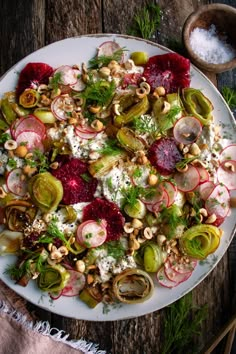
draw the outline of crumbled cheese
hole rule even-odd
[[[81,203],[73,204],[72,206],[74,210],[75,210],[77,215],[77,219],[78,221],[82,221],[82,216],[83,208],[89,204],[88,202],[79,202]]]
[[[216,27],[212,24],[208,30],[201,28],[196,28],[191,32],[190,37],[190,45],[195,53],[203,60],[209,63],[218,64],[225,63],[233,59],[236,55],[236,51],[231,45],[227,43],[225,37],[221,38],[217,35]]]
[[[105,257],[101,254],[97,257],[96,264],[99,270],[100,276],[101,281],[104,282],[108,281],[112,276],[114,274],[118,274],[125,270],[126,269],[136,268],[137,267],[134,259],[132,256],[126,256],[122,257],[118,262],[114,257],[110,256],[105,256]]]
[[[2,151],[1,149],[0,151],[0,175],[3,175],[5,171],[7,162],[8,161],[8,157],[7,153]]]

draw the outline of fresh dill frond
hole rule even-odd
[[[103,66],[106,66],[113,60],[118,62],[121,61],[123,55],[126,50],[125,47],[124,47],[115,51],[112,55],[108,56],[102,55],[96,56],[93,58],[89,60],[89,67],[90,69],[94,69],[99,68]]]
[[[11,139],[11,136],[7,133],[2,133],[0,137],[0,144],[3,144],[7,141]]]
[[[131,28],[128,32],[128,34],[141,37],[145,39],[150,39],[158,28],[159,28],[161,19],[161,15],[162,13],[159,5],[157,4],[148,4],[142,9],[134,17],[133,24]]]
[[[184,226],[186,222],[183,219],[182,214],[179,207],[176,205],[174,204],[168,208],[164,208],[161,213],[161,218],[163,226],[164,224],[166,234],[169,240],[170,239],[176,234],[178,226],[182,225]]]
[[[175,165],[177,167],[175,168],[184,169],[186,165],[187,165],[193,161],[200,158],[198,157],[200,156],[195,156],[188,158],[184,158]]]
[[[21,265],[15,264],[8,265],[4,272],[4,274],[7,274],[12,279],[16,281],[17,281],[23,277],[23,276],[28,274],[29,275],[32,273],[30,272],[31,266],[31,261],[29,260],[23,261]]]
[[[122,194],[124,199],[123,202],[124,205],[128,204],[129,205],[132,207],[134,207],[135,206],[138,199],[141,198],[150,198],[155,194],[156,190],[156,188],[152,187],[146,188],[139,186],[134,186],[132,185],[127,188],[122,188],[121,191]]]
[[[12,159],[14,158],[9,158],[7,164],[7,165],[13,169],[15,169],[17,167],[17,163],[16,160]]]
[[[121,151],[121,150],[117,145],[117,144],[116,140],[110,139],[108,139],[105,144],[101,149],[97,150],[100,154],[105,155],[110,155],[114,156],[119,154]]]
[[[39,149],[35,149],[33,152],[33,160],[38,168],[40,174],[41,173],[47,171],[49,168],[50,163],[49,162],[47,156],[40,151]]]
[[[61,82],[62,74],[61,72],[58,72],[53,75],[53,76],[50,80],[50,86],[51,86],[53,90],[57,90],[58,89]]]
[[[133,173],[133,177],[138,178],[142,176],[142,171],[140,167],[139,167],[135,168],[135,169]]]
[[[207,305],[199,307],[193,305],[192,300],[192,293],[190,293],[185,296],[176,302],[167,307],[165,312],[164,327],[164,339],[161,351],[162,354],[181,354],[185,352],[191,347],[191,353],[197,353],[193,346],[193,336],[201,334],[201,326],[202,322],[206,319],[207,315]]]
[[[95,82],[92,81],[88,82],[86,89],[81,93],[81,97],[85,99],[86,101],[86,105],[94,105],[103,107],[104,106],[110,102],[112,98],[115,93],[115,87],[116,89],[115,83],[114,81],[108,82],[104,80],[99,80]]]
[[[142,115],[138,117],[135,117],[133,120],[133,126],[135,130],[139,133],[143,134],[147,133],[151,135],[154,138],[158,135],[159,131],[158,127],[156,123],[151,116],[147,115]]]
[[[236,109],[236,89],[231,88],[226,86],[225,85],[222,89],[222,94],[229,107],[232,109]]]
[[[180,106],[176,105],[172,106],[174,107],[171,107],[168,113],[164,115],[163,119],[159,128],[161,133],[164,134],[169,128],[173,126],[173,125],[177,119],[179,114],[181,111],[182,110]]]
[[[84,173],[80,175],[85,182],[90,182],[91,181],[91,177],[88,173]]]

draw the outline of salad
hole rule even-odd
[[[222,235],[220,226],[228,215],[234,202],[231,193],[236,187],[236,144],[225,146],[219,127],[214,122],[212,102],[199,89],[191,87],[189,60],[175,53],[154,56],[150,58],[143,52],[133,52],[127,60],[125,48],[121,48],[117,43],[108,41],[99,46],[96,56],[87,63],[70,66],[65,64],[55,69],[45,63],[28,63],[20,73],[15,91],[5,93],[0,102],[1,111],[0,120],[0,172],[1,176],[0,199],[0,219],[4,227],[0,234],[0,255],[17,254],[17,263],[8,267],[5,271],[18,285],[25,286],[33,279],[41,291],[48,292],[54,300],[62,296],[76,296],[92,308],[102,302],[107,303],[119,302],[131,304],[145,301],[152,296],[154,286],[176,287],[190,277],[199,261],[204,260],[218,248]]]

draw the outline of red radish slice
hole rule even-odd
[[[166,277],[170,280],[175,282],[179,284],[180,283],[186,280],[191,276],[192,272],[192,271],[187,272],[189,273],[180,273],[175,271],[170,265],[169,261],[167,260],[164,265],[164,269]]]
[[[20,119],[16,119],[11,125],[10,128],[10,132],[13,139],[14,139],[16,138],[15,134],[16,128],[20,122],[24,119],[26,118],[22,117]]]
[[[178,190],[184,192],[189,192],[193,190],[199,185],[200,181],[200,176],[198,171],[197,168],[191,165],[188,165],[188,170],[185,172],[176,172],[174,175],[174,179],[176,183]]]
[[[21,168],[17,168],[12,170],[11,170],[7,176],[6,181],[7,187],[9,190],[11,192],[16,195],[23,197],[27,192],[27,184],[25,180],[22,180],[23,171]]]
[[[186,145],[191,144],[195,141],[196,141],[200,134],[202,130],[202,126],[200,122],[197,118],[189,116],[185,117],[183,117],[177,120],[175,124],[173,129],[173,133],[175,140]]]
[[[106,41],[99,46],[97,56],[112,56],[116,51],[121,49],[120,45],[114,41]]]
[[[52,101],[51,105],[51,109],[53,113],[58,120],[67,120],[68,118],[68,113],[65,109],[65,107],[69,105],[69,106],[74,105],[74,101],[73,98],[66,96],[60,95],[62,96],[58,96]]]
[[[155,194],[153,194],[144,198],[141,198],[142,202],[147,205],[152,206],[163,199],[163,188],[162,188],[158,186],[156,188]]]
[[[170,266],[174,271],[178,273],[185,274],[193,271],[197,265],[197,260],[193,259],[190,259],[189,263],[180,263],[178,258],[177,260],[172,256],[168,258],[168,261]]]
[[[28,117],[22,118],[16,123],[15,128],[13,126],[14,135],[15,139],[23,132],[27,131],[31,131],[36,133],[41,136],[42,139],[45,136],[46,128],[44,124],[36,117],[32,115],[29,115]]]
[[[89,140],[89,139],[93,139],[97,134],[97,132],[92,132],[94,133],[88,132],[84,132],[79,129],[75,128],[75,133],[79,138]]]
[[[60,76],[60,83],[64,85],[71,85],[76,84],[77,80],[77,76],[75,70],[74,72],[73,68],[67,65],[62,65],[64,66],[61,66],[57,69],[55,71],[53,76],[55,76],[57,74],[61,75]]]
[[[212,192],[207,199],[205,203],[205,207],[207,210],[209,215],[215,214],[218,218],[225,218],[227,215],[229,211],[230,205],[230,196],[228,190],[225,185],[219,184],[213,189],[213,191]]]
[[[70,297],[79,295],[80,291],[84,288],[86,280],[84,274],[74,270],[67,270],[67,271],[70,275],[70,277],[65,287],[62,291],[62,295],[65,296]]]
[[[29,151],[31,151],[35,149],[39,149],[40,151],[44,151],[44,147],[42,142],[42,138],[40,135],[33,131],[23,131],[17,136],[16,141],[18,145],[23,144],[21,143],[26,143],[26,145]]]
[[[223,183],[229,190],[235,190],[236,188],[236,161],[232,160],[225,160],[227,161],[223,161],[217,170],[217,175],[218,181],[219,183]]]
[[[178,285],[178,283],[174,281],[172,281],[167,277],[165,273],[164,267],[165,266],[161,267],[159,271],[157,273],[157,279],[160,284],[161,285],[168,288],[172,288]]]
[[[80,92],[84,90],[86,86],[86,85],[83,81],[81,77],[81,72],[79,70],[75,69],[74,68],[74,72],[77,79],[77,82],[74,84],[70,85],[70,86],[73,91]]]
[[[207,200],[207,199],[213,190],[215,186],[213,182],[209,181],[205,182],[199,185],[198,190],[199,194],[201,198],[201,199],[206,200]]]
[[[230,145],[229,145],[222,150],[219,157],[220,159],[220,161],[229,160],[236,160],[236,144],[232,144]]]
[[[209,181],[209,174],[207,170],[203,167],[196,167],[199,173],[200,177],[200,183],[203,183]]]
[[[88,220],[79,225],[78,230],[77,228],[76,240],[79,244],[85,247],[90,248],[97,247],[103,244],[106,240],[107,236],[107,232],[106,227],[107,223],[104,219],[98,222],[94,220]]]
[[[177,194],[177,189],[175,185],[172,182],[168,181],[164,181],[160,184],[166,192],[168,196],[168,203],[167,207],[171,206],[174,202]]]

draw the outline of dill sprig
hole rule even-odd
[[[151,116],[146,115],[142,115],[138,117],[135,117],[133,121],[133,126],[136,131],[142,134],[148,133],[149,134],[154,138],[158,135],[159,131],[157,124],[155,122]]]
[[[11,136],[7,133],[2,133],[0,137],[0,144],[4,144],[7,140],[11,139]]]
[[[107,66],[112,60],[114,60],[118,62],[121,61],[124,51],[126,50],[125,47],[124,47],[115,51],[112,55],[108,56],[102,55],[96,56],[93,58],[89,60],[89,67],[90,69],[94,69],[99,68],[103,66]]]
[[[166,132],[170,127],[172,127],[176,120],[178,116],[178,115],[181,111],[181,107],[176,105],[172,107],[171,107],[169,111],[164,117],[164,121],[162,121],[160,127],[159,126],[160,131],[162,134]]]
[[[236,109],[236,89],[231,88],[226,86],[225,85],[222,89],[222,94],[229,107],[232,109]]]
[[[161,16],[161,10],[159,5],[157,4],[148,4],[137,14],[134,16],[133,25],[130,31],[127,32],[132,35],[141,37],[145,39],[150,39],[158,28],[159,28],[160,24]]]
[[[48,160],[47,156],[44,154],[38,149],[34,149],[32,158],[28,159],[25,159],[25,163],[31,167],[36,167],[38,168],[38,172],[41,173],[47,171],[49,168],[50,163]]]
[[[108,139],[105,144],[101,149],[97,150],[97,151],[103,155],[110,155],[114,156],[119,154],[121,151],[121,150],[117,145],[117,141],[112,139]]]
[[[57,72],[57,74],[56,72],[50,80],[50,86],[51,86],[53,90],[57,90],[61,82],[62,74],[61,72]]]
[[[135,206],[138,199],[141,198],[150,198],[155,194],[156,190],[157,189],[152,187],[146,188],[139,186],[134,186],[132,185],[127,188],[123,188],[122,187],[121,192],[124,198],[123,203],[125,205],[127,204],[133,207]]]
[[[200,331],[202,322],[206,319],[207,315],[207,305],[199,307],[194,306],[192,302],[192,294],[190,293],[185,296],[176,302],[167,307],[165,312],[164,327],[164,342],[161,349],[161,354],[173,354],[171,353],[181,354],[191,347],[191,353],[194,353],[193,342],[192,340],[194,335],[198,335],[202,332]]]
[[[42,235],[38,240],[38,242],[45,243],[53,243],[57,238],[61,240],[65,245],[69,245],[69,243],[65,236],[64,235],[59,229],[56,223],[57,219],[53,219],[48,225],[47,227],[46,234]]]
[[[184,158],[180,161],[176,163],[175,167],[180,169],[184,169],[186,165],[187,165],[193,161],[200,158],[198,157],[200,156],[195,156],[188,158]]]
[[[6,274],[12,279],[16,281],[20,280],[24,275],[29,275],[31,274],[30,270],[30,266],[31,264],[30,260],[28,260],[24,262],[19,266],[18,264],[14,264],[8,265],[7,266],[4,272],[4,274]]]
[[[95,82],[89,81],[85,90],[81,95],[81,97],[85,99],[87,105],[93,105],[95,104],[102,107],[109,103],[114,95],[116,86],[115,87],[115,82],[113,81],[110,83],[104,80],[99,80]]]

